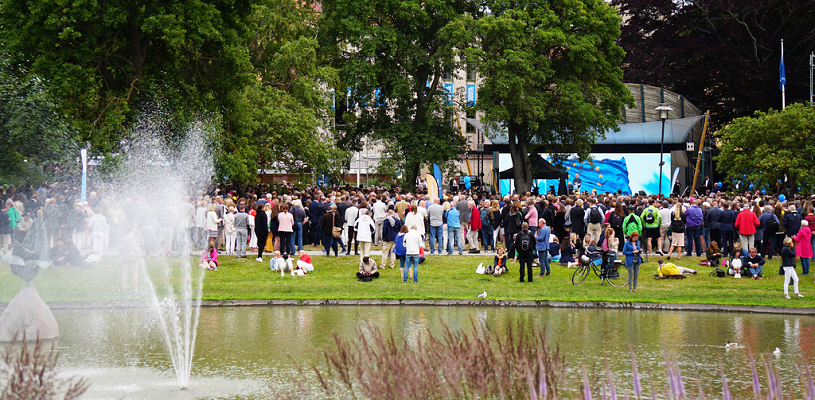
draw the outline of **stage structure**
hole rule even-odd
[[[566,183],[571,187],[576,177],[580,176],[581,190],[588,191],[629,193],[643,191],[650,193],[658,193],[660,149],[662,143],[662,122],[656,109],[663,102],[673,109],[665,122],[664,143],[664,155],[665,165],[662,182],[662,193],[671,193],[671,176],[678,167],[681,189],[691,184],[699,150],[704,114],[682,96],[664,89],[647,85],[626,83],[635,100],[635,107],[623,109],[623,120],[618,125],[620,131],[606,131],[604,139],[597,140],[591,147],[592,160],[582,163],[572,159],[558,167],[567,173]],[[478,153],[491,156],[489,161],[497,167],[486,177],[493,177],[500,173],[499,191],[505,194],[512,190],[513,185],[511,176],[504,174],[512,165],[506,131],[500,127],[492,131],[479,120],[474,118],[461,118],[474,129],[476,148],[470,148],[469,158],[478,160]],[[710,140],[706,139],[701,152],[699,177],[710,176],[709,182],[714,182],[716,178],[712,172]],[[556,179],[535,181],[541,193],[560,186]],[[546,154],[541,155],[547,160]]]

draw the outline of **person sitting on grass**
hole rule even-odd
[[[205,268],[209,270],[218,270],[218,264],[219,266],[218,258],[218,254],[213,243],[209,243],[207,249],[203,251],[201,259],[201,268]]]
[[[275,257],[270,260],[270,267],[271,271],[280,271],[282,277],[285,272],[293,270],[292,261],[288,258],[288,254],[282,255],[280,251],[275,251],[274,253]]]
[[[564,238],[564,242],[560,249],[560,264],[569,268],[573,266],[577,266],[578,264],[574,257],[577,253],[576,249],[571,243],[571,238]]]
[[[296,276],[303,276],[308,273],[314,271],[314,267],[310,257],[305,250],[298,251],[299,257],[291,273]]]
[[[508,258],[503,248],[497,248],[496,253],[494,257],[494,264],[491,266],[487,266],[486,273],[497,277],[506,272],[508,272],[507,261]]]
[[[613,263],[616,258],[619,244],[619,239],[615,235],[614,229],[609,224],[605,224],[605,228],[600,240],[600,249],[602,252],[602,260],[601,271],[605,274],[608,268],[609,262]]]
[[[744,249],[742,247],[740,243],[737,242],[733,244],[734,250],[730,258],[729,263],[728,273],[732,275],[737,278],[741,278],[741,273],[743,269],[744,261],[745,258],[749,257],[749,253]]]
[[[369,256],[364,256],[359,266],[359,270],[356,274],[359,281],[365,282],[369,282],[376,278],[380,275],[377,269],[377,265],[375,261],[371,260]]]
[[[757,249],[755,247],[751,247],[749,251],[749,257],[744,259],[744,264],[747,272],[751,275],[753,279],[758,280],[763,279],[763,265],[765,264],[765,260],[757,253]]]
[[[708,265],[712,267],[718,267],[721,261],[720,262],[722,254],[716,241],[711,241],[709,246],[706,251],[706,258],[708,261]]]
[[[549,250],[550,262],[559,262],[561,257],[560,250],[560,244],[558,238],[552,234],[551,242],[549,244]]]
[[[571,245],[575,248],[576,255],[583,254],[585,250],[585,246],[589,244],[580,239],[577,234],[573,232],[569,236],[570,241]]]
[[[56,245],[49,250],[49,256],[53,265],[56,266],[66,267],[71,266],[80,266],[87,267],[88,265],[82,259],[81,253],[69,240],[67,243],[61,238],[56,239]],[[123,246],[121,247],[133,246],[137,245],[128,243],[127,246]]]
[[[602,265],[602,254],[601,250],[597,245],[596,241],[592,240],[589,236],[588,241],[589,239],[589,244],[586,250],[586,254],[590,259],[593,264],[598,265]]]
[[[685,274],[697,274],[698,270],[678,266],[672,263],[666,263],[661,257],[658,261],[658,275],[660,278],[667,277],[680,277]]]

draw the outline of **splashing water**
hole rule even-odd
[[[182,215],[184,197],[204,190],[211,179],[212,161],[206,125],[200,122],[192,124],[182,130],[173,130],[166,115],[154,112],[135,127],[132,141],[128,143],[126,155],[114,190],[134,200],[134,221],[141,229],[146,254],[153,256],[140,263],[141,275],[147,277],[148,296],[164,338],[179,387],[186,390],[190,380],[205,270],[192,264],[190,256],[192,242],[189,229],[189,215]],[[174,244],[171,249],[166,246],[168,242]]]

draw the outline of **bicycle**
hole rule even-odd
[[[628,271],[619,259],[609,260],[605,274],[601,270],[601,266],[602,260],[591,260],[586,254],[579,256],[579,264],[572,277],[572,283],[576,286],[584,283],[589,274],[590,270],[594,272],[595,275],[601,279],[601,286],[606,280],[611,286],[618,287],[622,287],[628,285]]]

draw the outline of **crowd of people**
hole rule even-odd
[[[501,254],[519,262],[520,280],[532,281],[532,266],[540,267],[539,278],[550,275],[552,261],[568,267],[578,264],[579,256],[587,252],[601,260],[604,268],[621,254],[627,267],[632,268],[630,290],[635,292],[641,255],[660,255],[669,261],[696,254],[712,266],[723,265],[730,274],[762,280],[764,260],[781,255],[786,279],[797,282],[796,270],[786,273],[790,263],[800,259],[802,276],[808,276],[814,238],[809,227],[815,222],[815,209],[811,200],[798,195],[793,198],[747,193],[735,195],[719,192],[686,198],[664,198],[641,193],[632,195],[579,193],[566,196],[526,194],[503,195],[466,191],[445,192],[440,199],[422,192],[404,193],[397,189],[340,187],[332,189],[257,186],[240,191],[217,187],[179,198],[169,209],[154,207],[144,199],[101,196],[92,191],[85,202],[64,188],[45,185],[39,188],[24,187],[3,189],[0,217],[0,253],[9,252],[13,242],[21,242],[37,217],[43,219],[59,263],[79,262],[85,254],[98,254],[130,245],[121,238],[139,239],[143,254],[185,254],[184,242],[202,253],[201,266],[218,269],[218,255],[246,258],[248,253],[257,253],[256,260],[264,263],[264,254],[272,253],[271,270],[304,274],[314,269],[309,258],[303,262],[311,267],[296,268],[292,262],[296,255],[302,262],[305,245],[321,246],[326,257],[355,254],[360,260],[360,273],[364,279],[378,274],[377,269],[394,268],[398,258],[403,280],[418,281],[418,264],[425,254],[495,253],[502,243]],[[382,256],[377,264],[370,249],[381,246]],[[796,257],[784,257],[792,249]],[[504,260],[498,270],[507,268]]]

